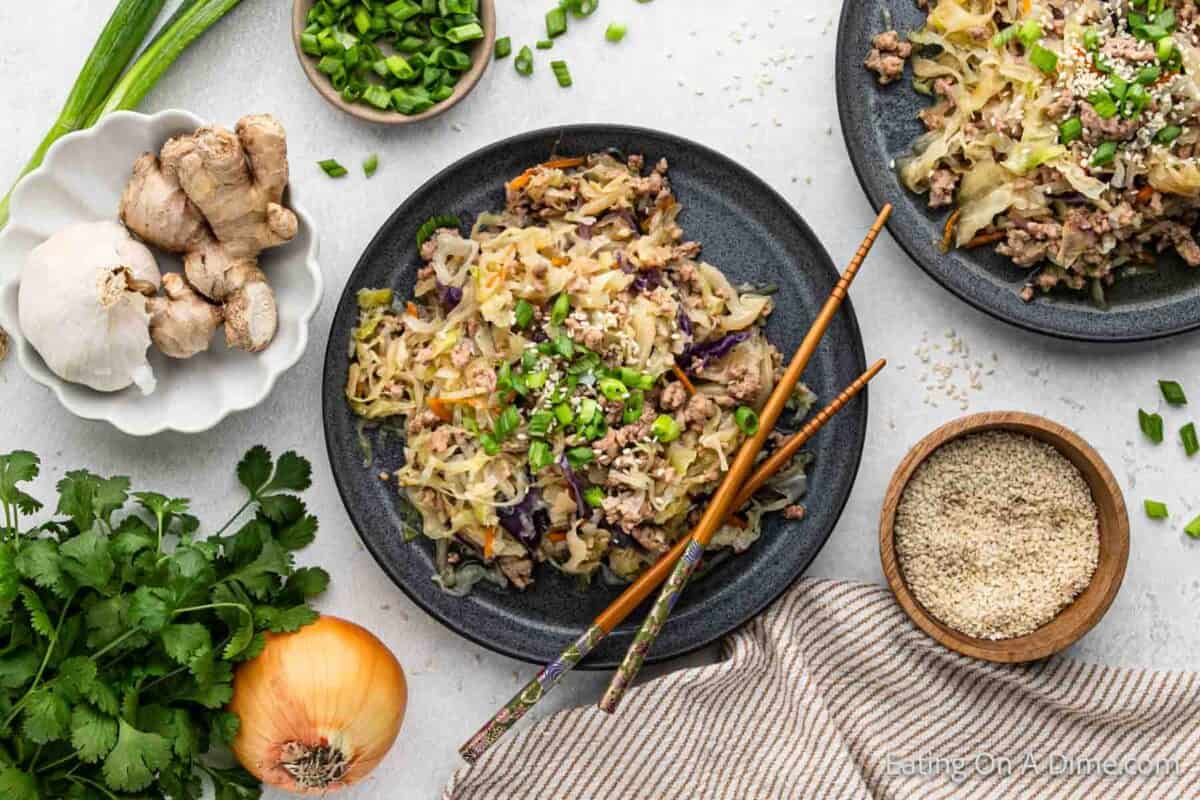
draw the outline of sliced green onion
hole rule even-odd
[[[539,411],[530,416],[528,427],[529,435],[535,437],[545,437],[548,433],[554,421],[554,416],[551,412],[543,411]]]
[[[656,381],[654,376],[642,373],[634,369],[627,367],[621,367],[618,371],[618,378],[627,386],[639,389],[646,390],[652,389]]]
[[[555,8],[545,14],[545,24],[548,37],[554,38],[563,34],[567,31],[567,17],[565,9],[561,8]]]
[[[1140,429],[1149,440],[1156,444],[1163,442],[1163,419],[1158,413],[1148,413],[1143,410],[1139,409],[1138,413]]]
[[[1172,381],[1159,380],[1158,383],[1160,390],[1167,403],[1174,406],[1185,405],[1187,404],[1186,396],[1182,387],[1178,382]]]
[[[553,49],[553,40],[547,39],[537,41],[535,45],[537,49],[544,50]]]
[[[651,425],[651,434],[662,443],[669,443],[679,438],[681,431],[678,424],[672,416],[664,414],[657,417]]]
[[[534,310],[532,305],[524,298],[520,298],[517,302],[514,311],[515,323],[518,328],[523,329],[529,326],[533,319],[534,315]]]
[[[528,46],[523,46],[514,61],[515,70],[522,76],[528,76],[532,74],[533,70],[533,54]]]
[[[1035,20],[1031,19],[1025,21],[1019,29],[1016,35],[1018,39],[1024,47],[1029,48],[1042,39],[1044,34],[1040,23]]]
[[[580,402],[578,410],[575,418],[579,424],[585,425],[592,422],[599,410],[599,406],[597,402],[591,398],[583,398]]]
[[[1107,141],[1102,143],[1096,148],[1091,161],[1091,166],[1103,166],[1111,164],[1115,157],[1117,146],[1116,142]]]
[[[554,338],[555,349],[557,354],[564,358],[568,359],[572,358],[574,351],[574,344],[571,338],[566,334],[560,334]]]
[[[1183,132],[1181,127],[1174,125],[1168,125],[1159,130],[1154,137],[1155,143],[1165,145],[1169,144],[1177,139]]]
[[[1159,60],[1165,62],[1170,61],[1174,56],[1176,52],[1176,45],[1173,39],[1169,37],[1165,37],[1156,42],[1156,55]]]
[[[625,401],[622,413],[622,422],[627,425],[636,423],[640,418],[643,412],[644,406],[644,390],[636,388],[631,390],[629,398]]]
[[[1103,89],[1097,89],[1090,93],[1088,97],[1088,101],[1092,106],[1097,115],[1104,119],[1110,119],[1116,116],[1119,110],[1117,102],[1107,90]]]
[[[1088,27],[1084,33],[1083,40],[1085,48],[1089,51],[1097,51],[1101,43],[1101,35],[1098,29],[1094,27]]]
[[[1030,62],[1041,71],[1048,74],[1056,71],[1059,60],[1057,54],[1039,44],[1034,44],[1028,51],[1028,57]]]
[[[389,306],[393,303],[394,294],[393,290],[389,288],[377,289],[364,289],[358,290],[357,297],[357,304],[360,309],[365,310],[385,306]]]
[[[614,401],[621,401],[625,399],[629,396],[629,391],[625,384],[618,379],[614,378],[602,378],[597,385],[601,393],[608,399]]]
[[[572,86],[573,82],[566,61],[557,60],[551,62],[550,66],[560,87],[566,88]]]
[[[1146,515],[1152,519],[1164,519],[1168,517],[1168,508],[1164,503],[1148,499],[1144,501],[1144,507]]]
[[[606,28],[605,37],[608,42],[617,43],[623,40],[627,33],[627,25],[616,23],[612,23]]]
[[[494,58],[498,60],[508,57],[512,51],[511,37],[506,36],[496,40],[494,47]]]
[[[335,178],[339,178],[345,176],[348,171],[335,159],[326,159],[321,161],[317,162],[319,167],[330,177]]]
[[[1200,516],[1198,516],[1190,522],[1185,528],[1185,533],[1192,538],[1200,539]]]
[[[994,35],[991,42],[994,48],[1003,48],[1014,39],[1019,31],[1018,26],[1012,25]]]
[[[1160,67],[1152,65],[1143,68],[1139,71],[1136,77],[1137,83],[1144,85],[1150,85],[1155,83],[1161,76],[1162,72]]]
[[[442,214],[430,218],[423,223],[418,229],[416,235],[416,239],[418,250],[440,228],[456,229],[461,228],[462,222],[457,216],[448,214]]]
[[[476,22],[472,22],[467,24],[454,27],[448,30],[444,38],[453,43],[458,44],[483,38],[485,34],[480,24]]]
[[[544,370],[530,373],[526,378],[526,384],[528,388],[535,391],[544,387],[548,379],[548,372]]]
[[[553,463],[554,460],[553,453],[548,443],[542,440],[535,440],[530,443],[528,453],[528,460],[531,471],[535,474]]]
[[[1064,121],[1059,125],[1060,139],[1061,144],[1068,145],[1082,137],[1083,131],[1082,120],[1078,117],[1073,117]]]
[[[485,432],[479,435],[479,442],[485,453],[490,456],[496,456],[500,451],[500,447],[495,437],[491,433]]]
[[[1185,450],[1186,455],[1190,457],[1200,450],[1200,440],[1198,440],[1195,425],[1189,422],[1179,430],[1181,441]]]
[[[498,441],[504,441],[519,428],[521,422],[519,413],[514,405],[505,407],[496,420],[494,427],[494,435]]]
[[[586,17],[591,15],[598,8],[599,0],[563,0],[559,5],[565,7],[578,17]]]
[[[571,311],[571,305],[569,296],[566,292],[562,292],[556,298],[552,307],[550,321],[552,325],[557,326],[562,325]]]
[[[602,506],[603,500],[605,496],[603,489],[597,486],[591,486],[583,492],[583,497],[586,504],[594,508],[598,508]]]
[[[739,406],[735,411],[734,416],[734,420],[739,429],[747,436],[752,436],[758,432],[759,426],[759,419],[757,413],[752,409],[746,406]]]
[[[578,467],[583,466],[593,461],[595,457],[594,451],[589,447],[576,447],[567,450],[565,454],[568,461],[572,467]]]
[[[564,426],[571,425],[575,418],[574,413],[569,405],[565,403],[560,403],[554,407],[554,414],[559,423]]]

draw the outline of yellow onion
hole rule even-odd
[[[238,668],[234,682],[234,694],[229,710],[239,716],[241,724],[232,749],[243,766],[264,783],[298,794],[323,795],[358,782],[377,766],[393,744],[401,726],[408,696],[402,668],[388,648],[366,629],[336,617],[326,616],[293,634],[269,635],[262,654]]]

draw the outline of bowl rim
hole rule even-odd
[[[334,88],[326,76],[317,71],[315,61],[302,50],[301,39],[307,13],[316,0],[293,0],[292,24],[291,29],[294,50],[305,75],[313,89],[331,105],[348,114],[364,121],[387,125],[404,125],[422,122],[446,112],[467,97],[476,87],[491,63],[497,28],[494,0],[479,0],[479,17],[485,36],[475,42],[472,65],[461,77],[451,96],[418,114],[406,115],[393,111],[385,112],[364,104],[346,102]]]
[[[157,425],[138,428],[118,423],[103,404],[90,412],[81,408],[65,397],[66,382],[51,373],[44,375],[34,368],[32,347],[22,333],[17,318],[10,319],[0,304],[0,316],[11,339],[11,347],[27,376],[52,391],[63,408],[81,419],[107,422],[122,433],[137,437],[147,437],[166,432],[197,434],[213,429],[231,415],[257,406],[271,394],[279,378],[298,363],[308,349],[311,323],[320,306],[324,292],[324,281],[318,260],[320,248],[319,234],[311,216],[299,203],[293,182],[288,182],[288,206],[296,215],[301,225],[308,230],[312,241],[303,257],[305,266],[314,285],[312,295],[299,316],[299,344],[294,355],[269,372],[261,390],[243,403],[228,402],[215,417],[200,424],[189,425],[184,422],[169,419]],[[54,143],[47,151],[40,166],[23,177],[12,194],[10,221],[0,232],[0,241],[22,227],[22,200],[32,184],[52,173],[60,151],[72,142],[101,137],[108,126],[130,118],[145,126],[184,124],[198,128],[212,124],[199,116],[185,109],[171,108],[150,114],[124,110],[105,115],[92,127],[67,134]],[[20,268],[7,276],[0,274],[0,297],[19,288]]]
[[[940,644],[962,655],[991,662],[1014,664],[1039,660],[1055,654],[1077,642],[1101,620],[1117,595],[1126,572],[1130,546],[1130,525],[1123,493],[1108,465],[1094,448],[1075,432],[1045,417],[1021,411],[991,411],[964,416],[941,425],[916,443],[899,463],[889,483],[880,513],[879,542],[882,571],[897,601],[915,625]],[[1076,465],[1078,460],[1084,461],[1095,471],[1104,496],[1099,496],[1093,483],[1081,469],[1098,510],[1110,504],[1115,523],[1105,527],[1102,512],[1098,529],[1101,550],[1096,570],[1087,587],[1047,623],[1025,636],[994,640],[976,638],[953,629],[928,612],[909,589],[895,550],[894,522],[900,499],[915,471],[941,446],[966,436],[991,430],[1004,430],[1027,435],[1051,445]],[[1050,628],[1072,608],[1078,608],[1084,616],[1067,631]]]

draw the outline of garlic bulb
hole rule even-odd
[[[18,298],[18,311],[21,333],[39,353],[49,368],[62,379],[106,392],[117,391],[135,383],[144,394],[153,392],[156,382],[146,354],[151,343],[146,294],[156,294],[161,279],[154,256],[117,222],[76,223],[59,231],[32,251],[22,272]]]

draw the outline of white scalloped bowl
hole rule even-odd
[[[136,158],[145,151],[157,152],[168,138],[193,131],[209,123],[186,111],[169,110],[152,115],[121,111],[105,117],[96,127],[62,137],[48,152],[42,166],[24,179],[12,197],[10,222],[0,235],[0,322],[10,334],[13,348],[23,368],[36,381],[51,389],[65,408],[81,418],[106,421],[127,434],[143,437],[165,431],[196,433],[210,429],[231,413],[252,408],[265,399],[280,376],[299,361],[307,347],[309,324],[319,305],[324,287],[318,261],[318,237],[310,217],[299,205],[291,187],[286,202],[299,218],[299,233],[289,244],[263,252],[260,263],[277,295],[279,326],[276,338],[266,350],[256,355],[227,349],[219,333],[209,351],[184,361],[169,359],[151,348],[149,358],[159,385],[150,396],[133,387],[109,394],[64,381],[54,374],[19,331],[17,307],[19,277],[29,252],[64,226],[77,222],[116,219],[120,197]],[[181,270],[178,258],[155,251],[162,272]]]

